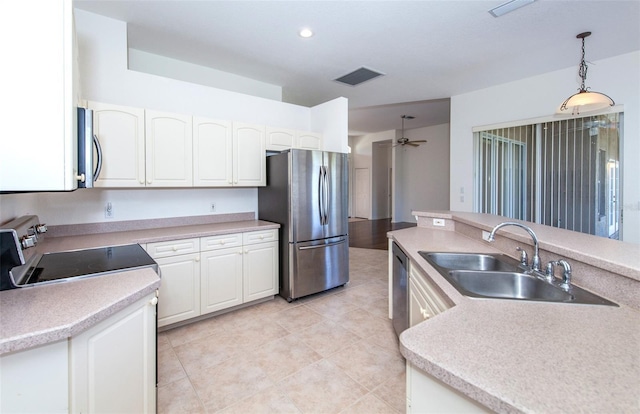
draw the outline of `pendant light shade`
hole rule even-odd
[[[585,84],[587,73],[587,66],[585,60],[585,38],[592,34],[590,32],[585,32],[575,36],[582,40],[582,57],[579,69],[579,75],[581,79],[581,84],[578,93],[571,96],[564,101],[556,112],[558,114],[564,114],[577,115],[583,113],[595,111],[601,109],[615,105],[615,102],[610,97],[603,93],[593,91],[589,91]]]

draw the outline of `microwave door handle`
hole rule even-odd
[[[93,142],[96,148],[97,152],[97,163],[95,171],[93,175],[94,182],[98,179],[98,178],[101,172],[102,166],[102,161],[103,159],[101,146],[99,141],[97,135],[93,135]]]

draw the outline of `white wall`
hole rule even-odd
[[[223,89],[279,101],[282,101],[282,87],[258,81],[230,73],[166,57],[135,49],[128,48],[128,68],[131,70],[199,84],[216,88]]]
[[[417,147],[405,146],[394,146],[395,158],[395,165],[396,193],[394,197],[395,202],[393,222],[414,222],[415,218],[411,214],[412,210],[422,211],[449,210],[449,161],[450,157],[449,124],[444,124],[405,131],[404,135],[411,140],[425,139],[429,141]]]
[[[562,101],[578,89],[577,66],[457,96],[451,97],[451,116],[450,209],[457,211],[472,211],[473,207],[473,127],[512,121],[551,116]],[[640,176],[640,85],[640,51],[591,62],[586,85],[594,90],[608,94],[619,104],[624,106],[624,133],[622,155],[622,167],[624,219],[622,225],[623,240],[640,244],[640,186],[637,181]],[[464,190],[464,201],[460,200],[460,188]]]
[[[348,100],[342,96],[329,101],[310,108],[310,122],[308,128],[309,131],[323,133],[323,150],[330,151],[348,153]]]
[[[348,115],[346,98],[339,98],[314,108],[300,106],[141,72],[128,70],[128,60],[126,23],[76,9],[74,13],[79,50],[81,96],[87,100],[246,122],[307,131],[321,132],[332,151],[347,150]],[[100,189],[80,190],[73,193],[49,193],[0,195],[0,223],[26,213],[37,214],[50,225],[108,221],[104,216],[104,204],[109,200],[116,210],[114,220],[127,220],[212,214],[209,207],[211,202],[216,202],[215,214],[257,211],[257,189],[190,189],[104,190]]]

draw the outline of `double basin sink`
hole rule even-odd
[[[508,299],[551,302],[616,306],[616,304],[576,286],[572,285],[566,288],[561,287],[559,283],[552,283],[532,274],[522,267],[515,259],[502,254],[470,253],[432,252],[419,251],[420,255],[430,264],[452,285],[463,295],[474,298]]]

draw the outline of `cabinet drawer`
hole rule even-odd
[[[251,232],[243,233],[243,244],[246,245],[254,244],[278,240],[278,229],[270,229],[268,230],[263,230]]]
[[[193,238],[191,239],[173,240],[173,241],[149,243],[147,245],[147,251],[152,258],[157,258],[173,256],[191,253],[198,253],[200,250],[200,238]]]
[[[234,233],[232,234],[228,234],[205,237],[201,238],[201,251],[215,250],[218,249],[242,246],[242,233]]]

